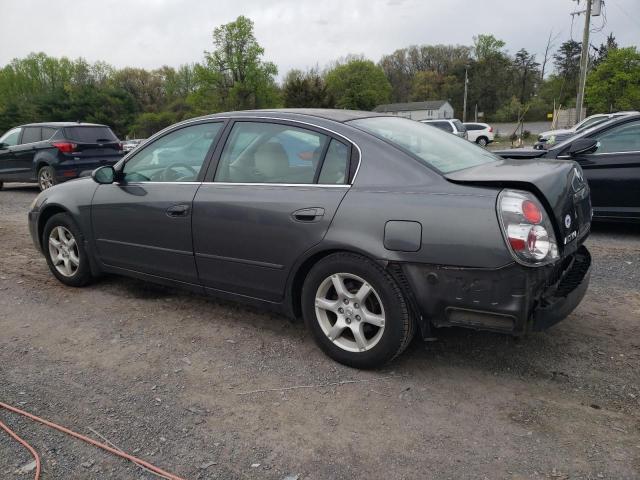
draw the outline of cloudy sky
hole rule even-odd
[[[42,51],[52,56],[84,57],[90,61],[103,60],[118,67],[131,66],[154,68],[165,64],[173,66],[201,60],[205,49],[211,49],[211,32],[215,26],[234,20],[239,15],[249,16],[255,23],[255,34],[265,50],[265,57],[278,65],[281,76],[291,67],[304,68],[327,63],[350,53],[363,54],[376,61],[384,54],[412,44],[471,44],[473,36],[479,33],[491,33],[506,41],[508,50],[512,53],[523,47],[540,55],[544,50],[549,31],[559,34],[558,44],[568,38],[581,39],[583,17],[576,17],[572,33],[570,13],[581,8],[572,0],[408,0],[89,0],[2,0],[2,26],[0,33],[0,65],[31,52]],[[640,0],[605,0],[606,23],[601,31],[592,34],[591,43],[600,44],[609,32],[613,32],[621,46],[640,45]],[[605,16],[593,17],[592,29],[596,30],[602,27]]]

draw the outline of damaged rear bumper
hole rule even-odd
[[[541,267],[525,267],[514,263],[499,269],[480,269],[411,264],[404,264],[400,267],[410,289],[415,307],[425,323],[437,327],[458,326],[522,335],[530,331],[538,331],[546,329],[565,318],[578,306],[585,294],[590,280],[591,258],[587,248],[581,245],[576,252],[553,265]]]

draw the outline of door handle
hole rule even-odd
[[[179,205],[174,205],[170,207],[166,210],[166,214],[170,217],[181,217],[188,216],[189,212],[189,205],[183,204],[177,204]]]
[[[320,220],[324,215],[324,208],[316,207],[306,208],[297,210],[292,213],[292,217],[297,221],[304,222],[314,222]]]

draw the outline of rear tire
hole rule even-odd
[[[307,275],[302,290],[302,308],[304,320],[319,347],[330,357],[340,363],[357,368],[366,369],[379,367],[390,361],[403,352],[415,334],[415,324],[403,293],[390,274],[379,265],[363,256],[344,252],[329,255],[318,262]]]
[[[485,148],[488,144],[489,143],[487,138],[485,137],[480,137],[476,139],[476,143],[481,146]]]
[[[65,213],[58,213],[50,218],[45,225],[43,235],[43,250],[50,270],[59,281],[69,286],[80,287],[89,283],[92,278],[88,256],[84,246],[84,237],[69,214]]]
[[[47,165],[42,167],[39,169],[37,178],[40,191],[43,191],[57,184],[58,182],[56,178],[55,171],[52,167]]]

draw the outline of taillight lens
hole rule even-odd
[[[119,142],[118,142],[116,147],[118,151],[123,151],[124,147],[123,148],[123,143]]]
[[[521,263],[532,266],[544,265],[553,261],[559,257],[557,244],[551,222],[543,207],[534,195],[525,191],[504,189],[499,195],[497,207],[499,220],[509,249],[516,260]]]
[[[77,145],[77,144],[69,142],[54,142],[52,145],[57,148],[60,152],[67,153],[71,153],[75,151],[76,151]]]
[[[492,133],[493,131],[493,127],[490,126],[489,128],[489,132]]]

